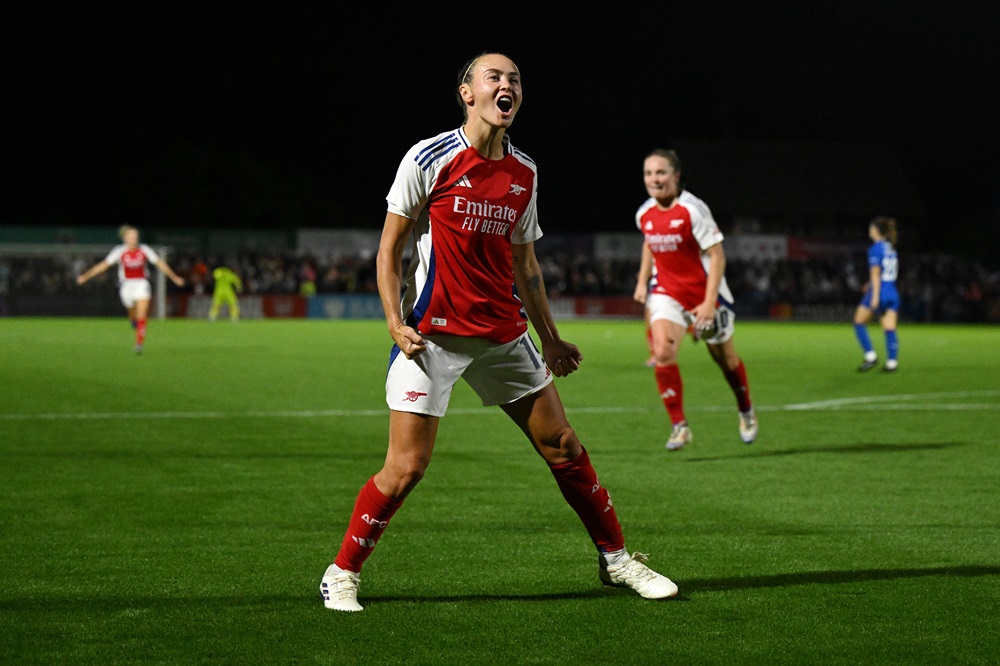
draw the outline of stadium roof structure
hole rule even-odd
[[[692,192],[707,202],[717,217],[756,216],[834,221],[849,219],[867,219],[882,214],[904,219],[926,218],[928,214],[926,206],[906,176],[894,153],[886,145],[874,143],[729,141],[710,142],[680,141],[674,144],[681,158],[684,181]]]

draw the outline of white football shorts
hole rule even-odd
[[[427,349],[413,360],[408,359],[394,345],[386,378],[386,402],[390,409],[442,417],[446,412],[452,391],[459,378],[464,379],[480,398],[484,406],[507,404],[542,389],[554,379],[527,331],[512,342],[501,344],[479,338],[440,335],[426,336]]]
[[[137,301],[144,300],[150,300],[152,293],[150,281],[146,279],[131,278],[123,280],[120,286],[119,291],[120,300],[125,307],[129,309],[133,307]]]
[[[646,305],[650,322],[660,319],[664,319],[689,328],[695,319],[692,313],[684,308],[677,300],[665,294],[654,293],[647,296]],[[735,328],[735,313],[729,305],[721,300],[717,302],[716,313],[711,334],[698,336],[708,344],[723,344],[733,336]]]

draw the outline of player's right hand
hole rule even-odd
[[[426,340],[412,327],[401,324],[390,331],[393,339],[396,344],[407,359],[412,359],[424,352],[426,349]]]

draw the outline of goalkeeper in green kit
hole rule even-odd
[[[214,282],[213,298],[209,313],[209,321],[215,321],[223,305],[227,306],[231,322],[238,322],[240,313],[237,294],[243,291],[243,284],[241,278],[232,270],[224,266],[219,266],[213,270],[212,274]]]

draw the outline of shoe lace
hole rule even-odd
[[[648,555],[640,552],[634,552],[631,557],[630,560],[615,573],[631,582],[640,582],[654,579],[658,575],[644,564],[648,559]]]
[[[328,582],[328,589],[332,599],[355,599],[359,588],[360,576],[353,572],[345,571],[334,576]]]

